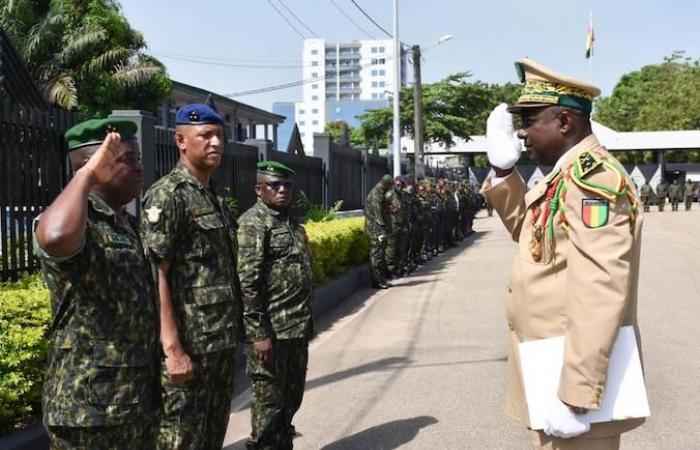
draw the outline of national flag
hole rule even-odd
[[[582,219],[585,225],[590,228],[598,228],[607,224],[609,212],[609,203],[607,200],[591,199],[583,199],[582,204]]]
[[[595,38],[595,36],[592,22],[592,18],[589,18],[589,23],[587,35],[585,55],[586,59],[592,58],[593,54],[593,49]]]

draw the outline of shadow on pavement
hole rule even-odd
[[[406,363],[410,363],[409,359],[405,357],[391,357],[381,359],[365,364],[359,366],[336,372],[307,381],[305,386],[305,390],[309,390],[317,387],[335,382],[364,373],[385,370],[394,367],[404,367]]]
[[[435,417],[427,416],[419,416],[414,418],[398,420],[372,427],[322,447],[322,450],[390,450],[395,449],[415,439],[421,429],[439,422]]]

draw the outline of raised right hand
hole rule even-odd
[[[116,162],[121,152],[121,135],[117,132],[108,132],[102,144],[99,148],[90,158],[80,170],[85,170],[89,176],[93,185],[102,185],[107,183],[112,179],[116,172]]]
[[[497,168],[508,170],[513,167],[520,157],[522,150],[520,140],[515,136],[513,127],[512,116],[507,110],[507,104],[501,103],[491,112],[487,120],[486,142],[487,146],[487,156],[491,165]]]

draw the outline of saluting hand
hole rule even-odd
[[[113,177],[116,171],[116,162],[121,152],[121,135],[117,132],[108,132],[103,142],[97,151],[90,158],[80,170],[85,170],[89,175],[94,185],[103,185],[110,181]]]
[[[505,170],[511,169],[519,159],[522,151],[522,147],[519,139],[515,136],[513,127],[512,116],[507,110],[507,104],[501,103],[491,112],[487,120],[486,142],[487,146],[487,156],[489,161],[492,166]]]

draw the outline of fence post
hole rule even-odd
[[[313,150],[314,156],[322,159],[324,171],[323,176],[324,183],[323,184],[323,189],[324,207],[329,208],[331,195],[329,177],[330,173],[332,173],[330,148],[331,140],[329,134],[319,133],[314,133],[313,137],[314,141]]]
[[[367,149],[361,149],[362,161],[362,183],[361,190],[362,194],[361,201],[364,208],[365,205],[365,199],[367,195],[370,188],[370,169],[369,154]]]
[[[248,145],[253,146],[258,148],[259,160],[268,160],[268,156],[270,155],[270,152],[273,148],[272,144],[269,140],[263,139],[252,139],[250,138],[245,140],[245,144]]]
[[[144,167],[144,180],[143,182],[144,190],[156,181],[155,158],[155,130],[156,118],[151,112],[136,110],[114,110],[109,116],[110,118],[123,119],[133,121],[138,127],[136,137],[139,143]]]

